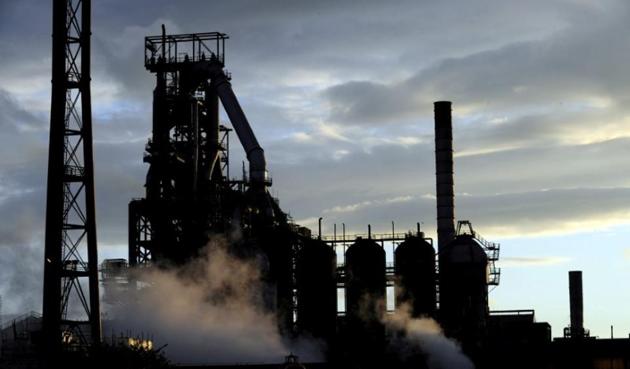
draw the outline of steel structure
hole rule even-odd
[[[286,217],[266,189],[272,184],[267,173],[265,156],[231,87],[231,75],[224,70],[226,34],[216,32],[174,35],[167,35],[163,27],[162,35],[145,37],[145,68],[156,75],[153,108],[153,134],[146,147],[145,161],[150,165],[146,180],[146,198],[132,200],[129,206],[129,261],[131,265],[143,264],[154,261],[182,263],[193,257],[208,242],[209,233],[227,234],[235,230],[246,236],[259,237],[273,227],[286,224]],[[250,171],[240,181],[229,178],[229,133],[233,130],[219,124],[219,102],[223,105],[232,126],[247,156]]]
[[[97,261],[97,245],[95,216],[90,80],[90,21],[91,5],[90,0],[53,0],[52,86],[45,243],[43,317],[43,328],[46,347],[51,353],[58,352],[64,345],[86,345],[100,343],[101,331]]]
[[[153,235],[151,203],[145,199],[139,198],[131,201],[128,208],[129,220],[128,228],[129,230],[128,236],[129,254],[128,259],[131,265],[148,264],[152,261]],[[214,170],[216,174],[212,178],[210,182],[214,188],[216,195],[217,190],[244,193],[247,183],[245,175],[243,180],[230,179],[229,162],[229,134],[233,130],[223,125],[219,125],[219,131],[217,143],[218,153],[217,163],[220,166]],[[211,205],[215,211],[214,215],[215,227],[221,220],[220,215],[218,212],[218,201],[216,201]],[[150,154],[145,155],[145,161],[151,162]],[[147,150],[153,146],[153,139],[147,145]],[[214,200],[219,200],[216,196]]]
[[[474,230],[470,221],[468,220],[458,220],[456,235],[458,236],[463,235],[470,235],[475,240],[476,240],[485,252],[488,259],[488,268],[487,285],[495,287],[499,285],[500,281],[501,270],[496,265],[496,263],[499,259],[500,247],[500,243],[488,241],[482,237],[479,233]]]
[[[341,236],[336,234],[332,235],[324,235],[319,239],[328,245],[339,255],[337,269],[337,288],[345,288],[345,255],[348,248],[359,238],[369,239],[374,241],[383,249],[391,248],[391,252],[394,253],[396,248],[408,238],[413,233],[372,233],[372,232],[357,234],[345,234],[345,231]],[[392,288],[395,284],[395,267],[393,261],[386,263],[386,285]],[[422,239],[433,245],[433,239],[429,238],[425,238],[423,234],[418,229],[416,236],[422,235]]]
[[[132,200],[129,206],[129,264],[165,267],[184,264],[198,256],[211,239],[211,235],[222,235],[235,255],[264,264],[265,271],[262,276],[266,286],[261,294],[265,310],[276,315],[280,331],[289,333],[293,330],[295,306],[295,282],[294,273],[297,250],[302,243],[288,222],[288,217],[268,191],[271,181],[268,175],[265,155],[231,87],[231,76],[225,69],[225,42],[229,36],[219,32],[173,35],[168,35],[162,26],[162,35],[145,37],[145,68],[156,76],[153,100],[153,120],[152,135],[147,145],[144,159],[149,165],[146,181],[146,194],[144,198]],[[249,164],[248,172],[243,167],[243,178],[237,181],[229,177],[229,135],[233,128],[245,153]],[[231,125],[231,129],[219,124],[219,103],[223,106]]]

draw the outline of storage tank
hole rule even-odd
[[[284,227],[279,227],[271,229],[260,238],[262,249],[269,263],[269,269],[265,272],[261,273],[262,280],[266,296],[265,298],[273,308],[269,310],[275,312],[279,330],[281,334],[287,334],[292,331],[293,323],[293,294],[292,271],[293,267],[292,260],[292,249],[295,239],[290,230]]]
[[[337,306],[336,271],[337,267],[336,260],[336,254],[333,248],[320,240],[305,239],[297,255],[296,266],[297,300],[297,327],[299,332],[309,334],[317,338],[328,339],[334,337],[336,326]]]
[[[357,318],[366,322],[380,320],[386,310],[386,258],[384,249],[372,239],[364,239],[359,237],[346,251],[345,279],[346,297],[346,313],[349,320]]]
[[[251,265],[258,274],[260,285],[252,296],[252,304],[262,309],[265,314],[274,315],[280,334],[288,334],[293,329],[293,260],[291,252],[294,241],[293,235],[283,227],[264,229],[258,237],[250,236],[231,242],[228,246],[229,254],[237,259],[243,260],[247,265]]]
[[[488,258],[483,248],[472,235],[464,234],[458,236],[446,246],[440,254],[440,320],[447,334],[459,340],[464,346],[473,348],[478,346],[484,335],[488,313],[488,289],[487,285],[488,271]]]
[[[345,278],[346,312],[343,341],[352,363],[349,367],[358,367],[362,368],[375,367],[387,367],[382,361],[385,351],[385,330],[382,318],[386,312],[386,258],[384,249],[372,239],[357,238],[355,242],[347,249],[345,256]]]
[[[407,236],[405,240],[397,247],[394,253],[394,262],[396,281],[395,289],[396,297],[396,308],[397,310],[406,304],[410,309],[410,313],[412,317],[428,316],[434,316],[436,305],[436,274],[435,251],[431,243],[424,239],[423,234]]]

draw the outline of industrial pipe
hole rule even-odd
[[[571,337],[584,337],[583,314],[583,299],[582,276],[582,271],[569,271],[569,283],[570,305],[570,325]]]
[[[455,236],[454,193],[453,164],[452,133],[451,101],[439,101],[434,103],[435,125],[435,146],[436,168],[436,183],[437,215],[438,249],[440,253],[444,248]]]
[[[266,161],[264,151],[259,144],[243,111],[232,89],[231,84],[223,71],[218,67],[211,72],[212,84],[217,93],[237,135],[246,153],[249,162],[250,170],[250,179],[251,183],[259,188],[266,188],[268,181],[268,173],[266,169]]]
[[[321,241],[322,235],[322,222],[323,218],[321,217],[319,217],[318,222],[318,239],[320,239]]]

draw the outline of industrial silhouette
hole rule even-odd
[[[325,343],[324,361],[317,363],[302,363],[289,352],[285,363],[263,367],[308,368],[429,368],[430,348],[421,342],[403,354],[395,343],[410,333],[387,325],[388,316],[408,314],[408,319],[434,319],[440,324],[446,337],[458,343],[477,368],[630,368],[630,340],[594,339],[583,326],[582,272],[570,271],[571,323],[563,338],[552,341],[550,325],[536,321],[533,310],[489,311],[488,288],[499,285],[499,245],[483,239],[468,220],[455,221],[453,140],[451,102],[441,101],[434,103],[435,127],[437,245],[418,228],[404,233],[373,234],[369,225],[367,235],[324,235],[317,233],[294,223],[268,191],[272,185],[264,152],[232,88],[230,74],[225,71],[225,46],[228,35],[219,32],[169,35],[162,26],[162,34],[145,38],[145,68],[156,77],[153,95],[153,127],[143,160],[148,164],[145,197],[129,202],[129,259],[107,259],[101,267],[105,295],[122,284],[133,291],[139,281],[126,274],[128,268],[174,269],[200,257],[205,246],[218,235],[228,240],[230,255],[258,264],[264,286],[261,292],[264,311],[274,316],[281,336],[289,341],[307,339]],[[24,356],[42,358],[41,365],[78,367],[86,362],[75,358],[103,345],[96,261],[96,236],[89,80],[90,0],[54,0],[53,76],[46,230],[46,248],[43,319],[31,316],[15,322],[3,338],[1,362],[18,367],[18,351]],[[234,132],[247,156],[248,167],[237,180],[230,176],[229,133]],[[151,339],[125,337],[125,344],[142,351],[153,351]],[[387,310],[387,288],[395,290],[394,311]],[[231,128],[219,123],[220,103],[230,119]],[[385,247],[392,246],[394,265],[387,264]],[[67,316],[77,306],[83,314],[77,318]],[[87,279],[89,294],[84,294],[80,278]],[[338,293],[343,295],[345,309],[339,309]]]
[[[90,81],[90,1],[73,4],[55,0],[53,10],[53,39],[51,113],[46,219],[44,277],[43,330],[48,355],[52,357],[60,350],[62,342],[77,344],[99,344],[101,335],[97,258],[94,189]],[[81,283],[87,279],[88,293],[84,292],[85,286]],[[78,307],[81,313],[72,312]]]

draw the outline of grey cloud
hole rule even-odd
[[[0,277],[5,283],[0,284],[0,293],[3,297],[4,312],[20,312],[40,309],[44,242],[46,174],[46,166],[48,135],[44,120],[32,114],[8,92],[0,90],[0,124],[5,134],[0,137],[0,161],[2,165],[0,169],[0,214],[4,214],[0,227]],[[95,146],[95,161],[96,173],[98,234],[101,247],[108,245],[126,243],[126,206],[129,200],[142,194],[145,168],[141,160],[144,142],[140,141],[109,143],[96,141]],[[97,124],[95,130],[107,138],[105,131],[113,127]],[[116,121],[109,124],[122,126],[122,122]],[[119,136],[114,135],[115,140],[121,141]]]
[[[503,111],[519,111],[535,109],[570,110],[576,108],[571,104],[588,104],[591,97],[609,98],[613,102],[625,102],[628,98],[626,87],[630,82],[619,61],[628,59],[630,46],[623,36],[627,17],[630,12],[629,7],[620,5],[617,14],[594,14],[589,27],[579,24],[566,28],[547,38],[531,41],[523,41],[455,58],[446,59],[420,71],[410,78],[401,82],[384,85],[368,81],[343,83],[326,91],[325,96],[333,104],[332,119],[336,121],[348,121],[357,124],[379,124],[398,121],[411,115],[420,116],[430,113],[425,109],[432,101],[444,99],[452,100],[476,113]],[[392,108],[391,101],[397,102]]]
[[[117,245],[127,245],[127,214],[128,204],[131,199],[144,196],[144,182],[147,166],[142,161],[142,154],[144,147],[144,141],[135,143],[102,143],[95,145],[95,173],[96,205],[99,241],[102,246]]]
[[[42,177],[35,173],[44,169],[46,160],[42,155],[46,155],[47,132],[44,120],[28,111],[26,107],[20,105],[12,95],[6,91],[0,89],[0,126],[4,133],[0,138],[0,184],[8,189],[32,189],[40,186]]]
[[[431,102],[443,97],[456,101],[456,149],[465,154],[487,148],[502,151],[457,157],[456,164],[456,190],[473,196],[458,196],[458,213],[490,229],[496,225],[522,224],[521,231],[561,226],[552,222],[534,225],[526,215],[555,214],[553,219],[595,219],[627,200],[625,190],[611,188],[630,185],[622,170],[629,153],[628,138],[602,139],[591,145],[576,145],[564,140],[570,133],[601,130],[623,132],[627,125],[610,123],[625,119],[628,83],[625,63],[630,46],[624,36],[629,6],[620,0],[597,6],[560,1],[535,1],[521,4],[491,1],[419,2],[410,0],[394,4],[385,2],[231,1],[144,2],[110,0],[93,3],[93,89],[108,89],[104,94],[93,94],[99,240],[105,245],[126,244],[126,205],[131,197],[142,195],[146,166],[141,161],[145,137],[150,133],[152,76],[143,69],[143,36],[160,33],[159,25],[166,22],[169,32],[223,31],[229,33],[227,68],[234,72],[234,87],[270,160],[275,186],[283,208],[298,218],[314,217],[335,206],[369,202],[378,204],[353,213],[326,213],[326,224],[344,221],[355,229],[364,229],[366,222],[387,229],[390,218],[403,227],[413,228],[416,221],[433,222],[433,200],[421,196],[434,192]],[[50,41],[50,1],[2,1],[0,11],[0,60],[6,93],[0,94],[0,124],[4,129],[0,141],[0,185],[6,189],[3,208],[7,254],[1,259],[3,267],[25,263],[20,269],[30,271],[35,286],[39,276],[46,171]],[[610,106],[586,112],[571,104],[582,103],[592,94],[609,99]],[[334,123],[351,141],[332,140],[316,131],[319,123]],[[297,72],[322,81],[318,86],[288,86]],[[421,137],[420,143],[406,146],[377,141],[401,136]],[[290,137],[293,132],[308,132],[315,138],[310,142],[299,142]],[[557,193],[540,193],[543,188],[565,188],[569,186],[581,188]],[[377,201],[411,195],[414,200],[403,202]],[[234,154],[232,172],[239,172],[239,154]],[[19,245],[34,245],[20,258]],[[506,116],[506,121],[498,125],[489,121]],[[321,89],[332,83],[338,84],[319,95]],[[13,220],[6,214],[24,214]]]
[[[541,233],[557,231],[561,233],[573,232],[567,223],[578,220],[588,223],[592,216],[591,226],[602,227],[603,213],[620,211],[624,202],[625,190],[611,188],[629,186],[629,178],[620,172],[628,155],[629,139],[624,138],[586,145],[546,146],[508,150],[486,154],[457,157],[455,164],[455,187],[458,218],[475,220],[493,231],[513,234]],[[422,221],[428,229],[434,229],[434,202],[431,198],[435,191],[433,143],[426,143],[406,147],[395,145],[378,146],[370,153],[356,150],[339,160],[319,158],[314,154],[308,165],[280,163],[274,166],[274,190],[280,198],[282,207],[298,220],[324,216],[327,232],[332,232],[332,224],[344,222],[349,227],[363,232],[367,223],[386,232],[392,219],[403,229],[415,229],[415,222]],[[369,203],[353,212],[326,212],[327,209]],[[410,196],[414,200],[388,203],[384,200]],[[556,221],[546,221],[547,216],[556,218]],[[308,150],[308,146],[301,144],[302,151]],[[314,146],[314,151],[327,149]],[[583,196],[579,189],[586,189]],[[611,223],[620,220],[610,218]]]
[[[39,130],[47,128],[44,124],[43,120],[29,112],[26,108],[19,106],[19,104],[11,94],[4,90],[0,89],[0,127],[12,133],[18,133],[20,129],[23,130]]]
[[[178,28],[170,19],[158,19],[145,26],[139,26],[134,23],[127,23],[120,28],[116,28],[110,23],[104,22],[96,22],[93,34],[93,61],[95,72],[100,74],[95,76],[95,81],[101,81],[113,84],[118,90],[116,96],[120,103],[135,104],[150,107],[154,82],[154,78],[144,67],[144,37],[160,33],[160,25],[164,22],[171,32],[177,32]]]
[[[461,196],[457,199],[461,216],[477,220],[481,226],[492,228],[496,233],[504,230],[508,233],[522,234],[522,235],[542,233],[568,233],[586,230],[578,228],[577,224],[584,226],[591,224],[606,223],[612,224],[625,222],[629,212],[624,205],[630,198],[630,188],[621,187],[617,188],[588,188],[558,189],[520,193],[480,196]]]
[[[331,106],[331,113],[334,120],[343,122],[364,123],[386,122],[411,116],[413,114],[406,114],[401,118],[401,113],[412,111],[416,112],[418,104],[414,104],[413,99],[403,97],[401,91],[398,91],[397,86],[390,86],[364,81],[355,81],[332,87],[325,92]]]
[[[524,148],[462,158],[456,162],[456,187],[464,191],[480,191],[484,193],[493,193],[526,191],[530,189],[541,189],[575,187],[611,187],[628,184],[628,180],[618,169],[626,166],[624,159],[628,153],[627,145],[630,139],[624,138],[586,145],[577,145]]]
[[[519,6],[518,13],[530,15],[535,21],[509,17],[516,10],[511,6],[498,5],[489,0],[473,4],[462,1],[448,4],[408,1],[392,4],[375,1],[362,2],[360,8],[354,3],[295,1],[267,1],[263,3],[252,1],[189,1],[185,4],[154,0],[149,7],[145,3],[120,1],[106,1],[93,4],[93,52],[94,74],[103,68],[107,75],[123,85],[131,95],[143,93],[149,84],[142,67],[142,39],[145,35],[159,33],[159,23],[164,22],[175,32],[193,32],[220,30],[233,35],[228,47],[229,67],[254,87],[264,80],[270,80],[291,68],[300,68],[338,73],[339,77],[364,75],[392,69],[393,63],[415,66],[453,54],[453,50],[473,50],[504,44],[516,34],[529,38],[539,35],[542,29],[546,30],[571,11],[557,3],[544,2],[546,11],[538,10],[533,6]],[[38,21],[30,24],[29,34],[37,36],[31,44],[33,50],[49,50],[49,40],[50,28],[49,3],[44,9],[36,1],[22,1],[5,14],[2,24],[15,24],[14,19],[31,19],[38,16]],[[5,32],[4,42],[15,46],[14,32],[22,37],[24,32],[17,26]],[[25,57],[29,51],[15,47],[15,57]],[[259,66],[254,71],[250,66],[252,60]],[[452,6],[458,7],[462,12],[452,12]],[[410,55],[411,48],[421,51]],[[453,25],[447,28],[442,27],[444,22]],[[435,29],[439,30],[440,37],[435,37]],[[498,26],[504,32],[495,32]],[[423,19],[421,27],[417,19]],[[500,20],[513,18],[510,22]],[[407,47],[412,42],[415,48]]]
[[[604,224],[619,224],[627,222],[629,213],[624,205],[630,200],[630,188],[587,188],[563,189],[491,195],[456,195],[456,218],[470,220],[478,231],[490,237],[509,237],[517,235],[561,234],[577,232]],[[428,196],[410,196],[397,200],[377,198],[357,204],[341,203],[344,211],[330,211],[325,214],[325,232],[332,233],[332,224],[345,223],[352,232],[366,233],[366,225],[371,224],[374,232],[391,232],[390,220],[396,222],[399,231],[414,230],[416,222],[422,222],[430,235],[434,235],[435,223],[435,199]]]
[[[288,152],[302,150],[301,156],[314,151],[306,165],[279,163],[272,168],[275,181],[274,188],[279,192],[286,209],[296,211],[296,217],[306,217],[337,205],[362,202],[372,197],[381,198],[434,193],[434,161],[433,144],[429,142],[406,147],[397,145],[387,145],[375,147],[370,154],[355,147],[348,147],[352,152],[338,161],[319,154],[332,150],[324,144],[311,146],[302,143],[287,147]],[[618,169],[627,166],[624,159],[629,156],[630,139],[622,138],[586,145],[575,145],[528,147],[455,158],[455,191],[477,194],[494,194],[569,187],[611,187],[628,185],[630,179]],[[469,138],[460,136],[455,139],[455,150]],[[273,157],[274,147],[268,156]]]
[[[140,109],[136,110],[124,111],[110,113],[93,117],[93,137],[96,145],[103,143],[124,143],[144,141],[150,136],[152,128],[152,112],[148,109]],[[145,143],[140,143],[141,151]]]
[[[501,122],[495,122],[489,117],[485,116],[465,124],[455,123],[454,132],[457,150],[463,154],[468,154],[472,152],[497,151],[522,148],[536,148],[548,146],[559,146],[577,144],[586,142],[601,141],[628,135],[624,129],[630,127],[624,120],[625,112],[611,111],[602,109],[588,112],[559,112],[555,114],[545,114],[541,113],[521,116],[510,119],[497,119]],[[457,111],[457,105],[453,108]]]

